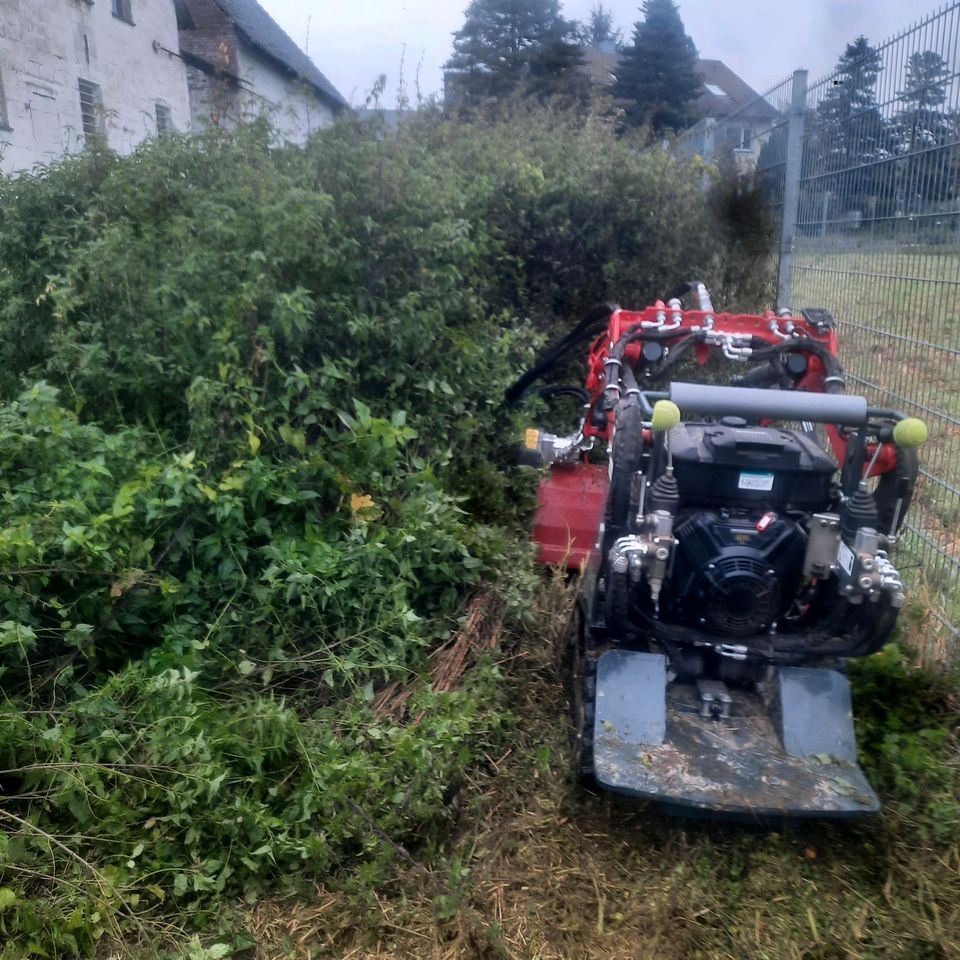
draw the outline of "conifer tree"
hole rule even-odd
[[[578,32],[581,41],[585,46],[598,47],[608,44],[619,46],[623,40],[622,31],[616,27],[613,14],[603,3],[599,3],[591,9],[587,22],[581,25]]]
[[[883,66],[879,52],[861,35],[847,45],[837,64],[831,86],[817,106],[815,125],[815,157],[818,188],[829,192],[827,211],[833,216],[872,208],[879,198],[891,194],[892,167],[874,162],[890,155],[890,132],[883,119],[876,97],[876,85]]]
[[[561,16],[559,0],[473,0],[466,9],[464,26],[454,34],[454,54],[446,65],[448,85],[461,105],[469,106],[518,94],[533,94],[543,98],[560,97],[583,98],[588,86],[583,70],[582,49],[576,37],[575,25]]]
[[[698,55],[692,39],[687,35],[677,5],[671,0],[644,0],[642,11],[645,18],[635,24],[631,43],[624,49],[613,92],[615,97],[624,102],[627,121],[632,125],[649,124],[656,133],[686,128],[696,117],[695,102],[703,88],[696,70]]]
[[[891,127],[893,150],[898,156],[898,201],[901,212],[919,212],[929,203],[943,203],[960,195],[960,171],[948,145],[956,142],[960,119],[954,110],[945,109],[948,88],[952,80],[949,65],[937,51],[927,50],[912,53],[908,60],[904,86],[896,98],[905,105],[892,120]]]

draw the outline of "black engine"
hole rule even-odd
[[[719,511],[703,510],[682,512],[674,529],[678,543],[668,590],[664,591],[663,611],[672,621],[707,630],[724,637],[737,638],[762,633],[778,620],[796,595],[801,585],[801,570],[806,547],[806,535],[797,523],[773,513],[736,509]]]
[[[671,568],[661,597],[662,618],[727,638],[742,638],[764,633],[790,608],[802,584],[802,569],[807,541],[806,532],[793,517],[824,509],[829,504],[836,464],[811,435],[785,429],[750,427],[736,417],[717,423],[682,423],[670,433],[670,446],[676,478],[676,500],[673,532],[676,542]]]
[[[838,482],[838,463],[822,448],[813,432],[747,425],[744,420],[729,416],[718,422],[682,422],[646,446],[629,476],[637,477],[622,526],[607,528],[606,622],[611,636],[659,641],[688,670],[701,660],[679,652],[712,649],[722,657],[799,663],[810,657],[861,655],[883,645],[903,601],[903,584],[884,551],[883,521],[873,494],[862,489],[843,497]],[[611,489],[622,483],[616,461]]]

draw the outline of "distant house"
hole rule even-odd
[[[22,171],[82,149],[93,137],[101,140],[120,153],[130,152],[139,142],[174,129],[189,129],[190,107],[185,69],[179,58],[176,15],[171,0],[62,0],[29,3],[25,0],[0,0],[0,172]]]
[[[724,147],[731,149],[742,168],[755,166],[763,142],[769,134],[770,127],[780,118],[781,114],[720,60],[699,59],[696,69],[703,85],[703,91],[695,103],[695,111],[701,118],[695,129],[702,137],[688,137],[690,152],[713,154]],[[597,86],[610,86],[615,82],[621,56],[612,43],[586,49],[585,68]]]
[[[704,119],[701,123],[705,129],[713,127],[714,152],[725,147],[732,150],[740,168],[755,168],[763,144],[769,136],[772,126],[782,118],[780,113],[720,60],[700,60],[697,69],[704,89],[695,106]]]
[[[27,169],[80,150],[95,138],[126,154],[146,139],[177,130],[198,129],[211,122],[226,126],[265,115],[273,122],[283,140],[300,143],[349,105],[301,49],[284,33],[255,0],[0,0],[0,174]]]
[[[615,82],[620,60],[620,55],[617,49],[616,42],[611,40],[602,43],[596,46],[586,47],[584,51],[584,67],[594,84],[599,88],[610,86]]]
[[[312,61],[255,0],[174,0],[179,28],[180,54],[186,64],[194,129],[200,129],[211,123],[227,127],[262,116],[268,117],[286,142],[301,143],[314,131],[329,125],[337,113],[348,108],[348,103]]]

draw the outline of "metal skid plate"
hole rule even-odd
[[[646,653],[617,650],[604,652],[597,663],[595,724],[593,741],[595,778],[602,788],[693,812],[742,817],[859,817],[877,812],[880,802],[856,762],[848,687],[842,674],[827,670],[781,670],[768,700],[749,690],[731,688],[730,718],[702,717],[696,685],[667,682],[665,657]]]

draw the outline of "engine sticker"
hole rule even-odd
[[[847,575],[851,575],[856,557],[852,550],[842,541],[840,541],[838,551],[838,560]]]
[[[769,492],[773,490],[775,479],[775,474],[771,473],[741,472],[738,484],[738,488],[744,490],[751,490]]]

